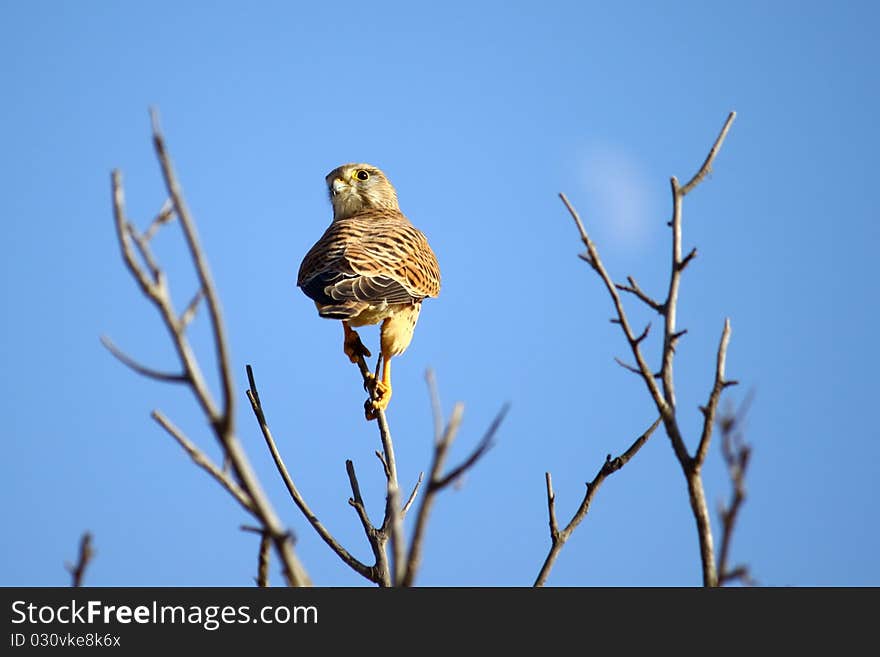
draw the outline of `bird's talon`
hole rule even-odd
[[[389,403],[391,395],[391,387],[387,384],[380,380],[372,377],[371,385],[374,397],[374,404],[378,408],[384,409]]]
[[[372,373],[367,373],[365,383],[365,388],[371,392],[371,397],[366,400],[364,405],[366,421],[375,420],[378,416],[378,412],[387,408],[389,404],[391,396],[391,386],[378,379]]]
[[[346,333],[344,344],[344,352],[348,357],[352,363],[357,363],[360,357],[369,358],[372,352],[362,343],[358,334],[354,330]]]

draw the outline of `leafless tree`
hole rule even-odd
[[[241,527],[260,536],[255,582],[261,587],[269,584],[270,552],[275,551],[288,586],[310,586],[311,580],[295,551],[292,533],[284,526],[262,487],[239,440],[236,428],[236,397],[219,297],[154,112],[152,116],[153,142],[168,197],[146,230],[140,232],[126,214],[121,172],[112,172],[112,192],[115,226],[123,261],[144,295],[157,310],[178,356],[179,370],[166,373],[140,364],[104,337],[102,342],[115,357],[139,374],[161,382],[182,385],[191,391],[223,453],[223,464],[216,463],[158,409],[152,412],[153,419],[248,513],[256,524]],[[686,331],[677,328],[677,308],[681,275],[696,255],[696,249],[682,254],[682,200],[707,176],[736,115],[732,112],[698,172],[683,186],[672,177],[672,244],[669,279],[665,300],[657,302],[629,276],[626,284],[614,284],[576,211],[564,194],[559,195],[575,222],[586,251],[581,257],[601,279],[616,311],[612,321],[621,328],[635,364],[615,360],[642,380],[657,410],[657,419],[615,459],[609,453],[591,481],[577,510],[564,527],[559,524],[551,475],[545,474],[551,545],[534,585],[544,585],[563,546],[588,513],[600,485],[634,457],[659,426],[663,426],[685,478],[698,537],[704,586],[715,586],[734,581],[751,582],[746,566],[729,567],[731,538],[745,495],[744,478],[752,449],[742,440],[742,411],[718,416],[718,406],[723,390],[736,383],[724,376],[731,322],[725,320],[715,357],[713,386],[703,407],[702,429],[693,454],[689,451],[679,426],[673,367],[676,346]],[[427,380],[433,418],[434,446],[427,478],[420,472],[407,498],[403,498],[390,428],[384,410],[375,411],[380,447],[375,452],[386,482],[384,506],[379,524],[372,521],[363,499],[353,460],[344,462],[351,493],[349,501],[362,528],[373,557],[371,564],[360,560],[341,544],[312,510],[294,480],[278,448],[261,401],[253,369],[248,364],[246,396],[270,454],[291,499],[318,536],[343,563],[370,582],[382,587],[414,585],[421,562],[429,517],[438,494],[476,464],[489,449],[508,409],[503,407],[467,457],[455,467],[447,468],[448,454],[462,422],[463,404],[455,404],[448,419],[444,418],[433,373],[428,371]],[[159,230],[175,222],[179,224],[199,286],[181,313],[174,308],[168,278],[151,250],[151,241]],[[720,508],[721,540],[717,563],[702,473],[716,422],[722,432],[722,453],[731,479],[731,500]],[[638,335],[630,324],[621,297],[625,291],[659,315],[663,324],[661,360],[658,370],[650,367],[641,349],[650,332],[650,323]],[[219,401],[208,386],[186,330],[203,302],[208,311],[214,360],[221,379]],[[78,565],[68,567],[78,585],[93,553],[90,534],[83,537]],[[369,394],[367,409],[375,392],[367,364],[362,356],[357,361],[361,382]],[[415,513],[408,539],[404,524],[411,509]]]
[[[550,473],[545,473],[551,546],[535,582],[536,587],[544,585],[564,544],[586,516],[597,490],[607,477],[623,467],[643,446],[662,422],[687,484],[690,506],[696,524],[704,586],[713,587],[734,579],[746,580],[748,574],[744,567],[728,572],[726,566],[733,523],[743,498],[742,482],[750,451],[725,439],[724,454],[734,486],[734,497],[729,507],[722,510],[723,542],[720,556],[721,568],[716,563],[712,530],[702,476],[702,468],[707,457],[720,398],[724,389],[737,383],[725,377],[725,362],[731,332],[729,319],[725,319],[715,358],[714,379],[706,404],[699,407],[704,419],[695,452],[690,453],[679,425],[673,364],[678,342],[687,331],[677,327],[677,310],[681,277],[686,268],[698,254],[695,248],[682,255],[682,207],[684,198],[706,178],[735,118],[735,112],[731,112],[699,170],[684,186],[675,177],[671,177],[672,217],[668,224],[671,229],[671,253],[668,285],[665,300],[658,301],[643,290],[632,276],[627,277],[627,284],[614,283],[586,230],[580,216],[563,193],[560,197],[576,225],[587,252],[579,255],[600,278],[612,301],[615,311],[612,321],[621,328],[635,365],[616,358],[617,364],[641,378],[656,408],[658,419],[622,454],[613,460],[609,454],[594,479],[587,484],[584,498],[570,521],[560,529],[556,512],[556,500]],[[638,333],[631,326],[622,299],[621,292],[629,293],[659,315],[663,324],[661,359],[659,369],[652,369],[643,353],[642,345],[649,335],[651,323]],[[722,427],[725,437],[730,432]]]
[[[209,474],[258,524],[241,528],[259,534],[257,585],[268,586],[268,563],[270,547],[274,547],[289,585],[308,586],[312,581],[295,553],[291,532],[284,528],[255,474],[236,433],[235,390],[218,295],[192,217],[188,209],[154,112],[152,116],[153,142],[169,198],[143,233],[126,216],[121,172],[112,172],[112,188],[115,225],[123,260],[144,295],[156,307],[177,353],[180,371],[164,372],[140,364],[104,337],[102,342],[115,357],[139,374],[166,383],[181,384],[191,390],[224,454],[224,466],[215,462],[159,410],[152,411],[152,418],[175,440],[197,465]],[[353,461],[347,460],[345,464],[351,490],[349,502],[357,514],[375,559],[368,565],[352,555],[314,514],[292,479],[273,438],[257,388],[252,367],[247,367],[249,386],[246,395],[278,471],[292,499],[316,533],[345,564],[378,586],[409,586],[414,583],[421,559],[428,518],[437,494],[455,481],[487,452],[508,408],[503,407],[470,454],[460,465],[445,471],[445,460],[462,422],[463,406],[457,403],[448,421],[444,422],[432,373],[427,377],[433,406],[435,439],[429,477],[419,500],[415,524],[407,545],[403,520],[416,501],[423,478],[421,473],[406,501],[402,499],[391,432],[384,411],[376,412],[381,450],[375,451],[386,479],[386,501],[381,523],[374,526],[364,505]],[[174,309],[168,278],[152,252],[150,242],[159,230],[176,219],[180,225],[200,285],[181,314]],[[219,404],[206,382],[186,331],[203,300],[208,309],[215,359],[221,382],[221,398]],[[357,363],[365,386],[374,395],[374,387],[369,385],[369,370],[362,356]]]

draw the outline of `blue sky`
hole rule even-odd
[[[504,401],[513,405],[493,451],[434,507],[419,583],[429,585],[530,585],[548,549],[544,471],[552,470],[561,519],[570,516],[606,453],[620,453],[656,416],[641,383],[612,362],[626,349],[601,283],[576,256],[582,246],[556,193],[564,191],[577,206],[616,281],[630,275],[660,297],[668,264],[669,175],[687,179],[698,168],[730,109],[739,113],[711,177],[684,202],[684,242],[700,249],[682,284],[679,321],[687,330],[677,361],[679,409],[689,445],[694,446],[723,319],[732,318],[728,373],[743,383],[728,399],[754,395],[746,433],[755,450],[732,556],[770,585],[878,585],[880,444],[874,416],[878,224],[873,188],[878,136],[876,8],[872,3],[567,3],[369,4],[9,2],[0,2],[0,181],[3,227],[0,412],[3,438],[0,585],[61,585],[83,529],[93,531],[98,552],[86,579],[92,585],[249,585],[256,568],[256,538],[237,529],[247,518],[148,417],[159,407],[212,454],[217,453],[189,392],[136,377],[101,348],[100,334],[156,368],[173,366],[173,353],[157,318],[122,267],[112,226],[108,172],[123,169],[130,214],[145,226],[164,198],[149,138],[147,107],[155,104],[206,249],[225,312],[239,397],[238,432],[278,511],[298,536],[298,552],[317,584],[362,584],[320,541],[285,495],[246,404],[244,366],[253,363],[269,419],[291,471],[313,509],[348,548],[366,561],[370,552],[348,500],[344,459],[353,458],[374,518],[383,504],[376,427],[364,422],[358,374],[341,353],[341,332],[294,287],[299,260],[330,220],[322,176],[344,161],[366,161],[382,167],[399,190],[402,209],[430,238],[444,272],[441,298],[426,302],[411,349],[395,363],[391,421],[403,484],[410,485],[430,460],[431,418],[423,371],[435,368],[445,408],[463,400],[466,418],[452,458],[465,456]],[[694,585],[700,582],[697,543],[683,479],[666,437],[658,432],[632,463],[600,489],[590,515],[566,546],[548,582],[552,585]],[[155,241],[181,308],[195,289],[177,232],[171,228]],[[712,510],[729,491],[716,441],[704,473]],[[192,327],[205,369],[211,370],[205,316]],[[368,345],[378,341],[375,329],[361,332]],[[638,324],[651,318],[631,303]]]

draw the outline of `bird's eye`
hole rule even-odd
[[[355,175],[359,181],[365,181],[369,179],[369,173],[365,170],[361,169],[356,172]]]

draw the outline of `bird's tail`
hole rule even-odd
[[[357,309],[349,305],[339,304],[341,305],[331,305],[321,306],[318,310],[320,317],[330,319],[347,320],[357,313]]]

